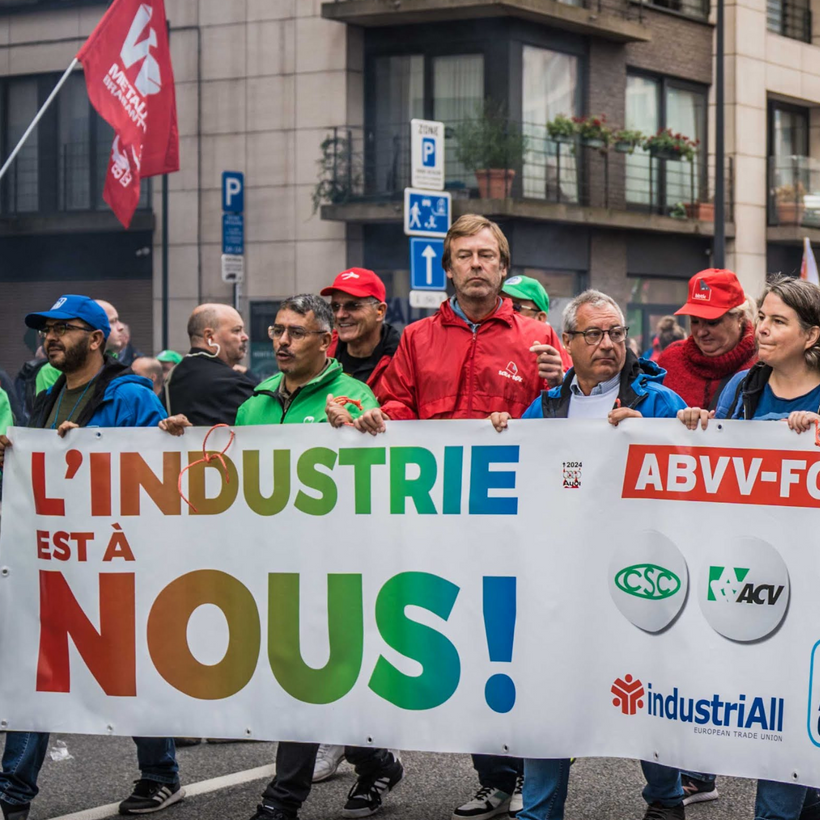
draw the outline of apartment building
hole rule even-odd
[[[501,222],[511,241],[514,270],[543,280],[557,306],[587,285],[605,289],[627,306],[632,332],[647,343],[655,318],[683,304],[688,276],[709,264],[713,229],[710,208],[716,170],[710,152],[713,25],[707,0],[409,0],[394,4],[376,0],[166,0],[177,89],[182,169],[170,177],[169,222],[170,345],[185,350],[185,322],[192,307],[203,300],[238,301],[251,331],[251,364],[262,373],[273,367],[266,330],[280,299],[296,291],[316,291],[348,264],[377,269],[388,285],[391,320],[402,324],[422,314],[409,308],[408,242],[402,231],[402,190],[409,182],[409,120],[415,116],[443,120],[448,128],[446,187],[454,196],[454,215],[477,210]],[[0,316],[6,329],[0,365],[11,371],[28,355],[23,334],[10,333],[25,311],[67,290],[94,293],[116,303],[142,349],[159,349],[162,329],[161,182],[148,180],[131,230],[123,231],[100,198],[111,139],[110,129],[90,110],[78,70],[0,189]],[[100,0],[0,0],[0,154],[6,154],[106,8]],[[782,65],[733,52],[728,88],[731,156],[726,168],[731,259],[762,281],[773,245],[790,253],[794,239],[775,239],[767,214],[769,149],[764,101],[741,62],[766,65],[766,82],[796,86]],[[548,125],[561,116],[606,115],[608,125],[652,134],[667,127],[700,142],[690,162],[636,148],[632,154],[554,135]],[[524,135],[523,151],[509,154],[512,180],[501,194],[483,192],[459,145],[486,111],[503,120],[503,133]],[[245,172],[246,280],[238,294],[221,280],[221,174],[228,169]],[[730,43],[750,47],[740,27],[768,12],[739,6],[728,9]],[[757,218],[766,245],[735,235],[735,211],[746,224]],[[761,145],[759,156],[734,135],[752,129]],[[751,164],[762,164],[762,180],[755,188],[746,173]],[[805,158],[815,136],[807,113]],[[812,76],[801,62],[799,78]]]

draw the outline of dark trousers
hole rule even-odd
[[[511,795],[515,788],[517,777],[524,774],[523,760],[520,758],[481,754],[474,754],[472,757],[473,765],[478,775],[480,786],[489,787],[501,790]]]
[[[263,793],[263,801],[294,818],[310,793],[318,745],[309,743],[279,742],[276,758],[276,774]],[[377,774],[393,763],[393,757],[389,750],[347,746],[345,750],[345,757],[355,768],[357,776],[366,778]]]

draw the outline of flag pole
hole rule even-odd
[[[0,170],[0,180],[2,179],[16,157],[52,102],[79,62],[77,58],[75,57],[62,76],[33,120],[4,164]]]

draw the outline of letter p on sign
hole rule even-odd
[[[242,213],[244,210],[244,174],[240,172],[225,171],[222,175],[222,207],[224,212],[237,213]]]

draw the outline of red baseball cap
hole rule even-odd
[[[329,296],[335,290],[341,291],[350,295],[358,297],[374,297],[384,303],[386,299],[386,288],[379,276],[373,271],[361,268],[350,268],[338,274],[331,286],[324,288],[321,292],[321,296]]]
[[[710,320],[719,318],[730,310],[739,306],[745,302],[746,296],[735,274],[729,270],[711,268],[701,271],[691,278],[689,284],[689,297],[685,305],[674,314],[677,315],[687,315]]]

